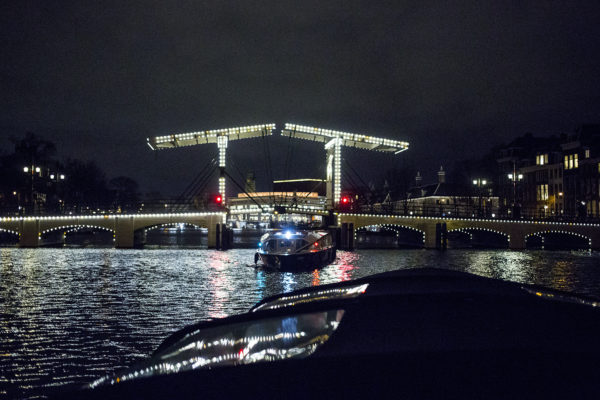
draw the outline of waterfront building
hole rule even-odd
[[[600,125],[582,125],[571,135],[552,136],[545,138],[534,138],[530,133],[517,139],[499,150],[497,159],[499,175],[497,179],[499,183],[498,192],[500,199],[501,211],[518,218],[600,218]]]
[[[485,179],[476,179],[474,186],[459,185],[446,182],[446,174],[442,166],[437,174],[439,180],[435,183],[423,184],[422,177],[418,171],[415,180],[415,186],[410,188],[404,199],[376,204],[374,208],[374,212],[386,212],[405,215],[424,216],[471,217],[484,217],[493,218],[498,214],[499,198],[493,195],[492,182]]]
[[[321,179],[293,179],[273,181],[273,192],[238,193],[236,197],[229,198],[229,212],[231,224],[236,227],[250,227],[254,228],[267,227],[273,222],[284,220],[291,223],[316,224],[320,225],[323,216],[326,212],[326,182]]]

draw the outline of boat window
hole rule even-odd
[[[276,240],[270,240],[266,242],[265,247],[264,247],[266,251],[275,251],[276,249]]]
[[[296,249],[300,249],[308,245],[309,243],[308,241],[301,239],[297,239],[296,242]]]
[[[279,240],[279,248],[290,248],[292,245],[292,240],[282,239],[284,240]]]

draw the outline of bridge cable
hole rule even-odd
[[[372,200],[375,201],[376,197],[376,193],[371,189],[369,185],[367,185],[351,164],[344,159],[345,165],[350,168],[350,169],[360,181],[362,183],[363,187],[366,187],[372,196]]]
[[[286,158],[284,167],[285,175],[285,179],[289,179],[290,178],[290,174],[291,162],[293,159],[293,154],[295,146],[296,145],[292,144],[292,139],[295,134],[296,130],[292,130],[288,138],[288,143],[286,153]]]
[[[224,173],[230,180],[234,185],[238,187],[242,192],[246,194],[250,200],[260,208],[261,212],[267,212],[263,209],[262,205],[257,202],[253,196],[252,196],[247,192],[246,192],[245,188],[240,185],[227,171],[224,171]]]
[[[242,179],[242,181],[246,179],[246,178],[243,173],[238,164],[232,160],[229,161],[229,163],[234,166],[234,167],[239,174]],[[249,193],[245,190],[245,186],[242,190],[250,199],[255,202],[259,199],[256,197],[252,198]],[[236,186],[240,187],[240,185],[234,181],[232,177],[228,174],[227,175],[229,178]],[[260,201],[264,204],[262,205],[268,205],[268,202],[264,202],[266,201],[260,197]]]
[[[269,180],[270,191],[270,196],[269,196],[275,206],[275,202],[273,190],[273,176],[272,172],[271,163],[270,148],[266,136],[265,130],[263,130],[262,133],[263,144],[265,155],[265,162],[267,177]]]
[[[214,173],[214,168],[213,168],[216,164],[216,158],[212,158],[202,169],[195,177],[186,188],[180,195],[177,200],[176,206],[176,210],[180,210],[186,205],[193,205],[193,197],[199,193],[199,187],[203,189],[206,185],[206,182],[211,178]]]
[[[205,179],[206,174],[214,164],[217,159],[214,158],[209,161],[187,186],[184,190],[178,197],[176,201],[176,207],[179,209],[183,207],[184,205],[188,205],[190,196],[195,190],[201,181]]]

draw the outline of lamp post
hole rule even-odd
[[[48,176],[49,180],[53,185],[54,187],[53,191],[54,195],[58,200],[58,205],[57,203],[58,210],[61,214],[64,210],[64,202],[62,198],[64,193],[63,188],[61,184],[65,179],[65,175],[61,173],[55,172],[49,172]]]
[[[34,182],[35,174],[41,172],[41,168],[39,166],[35,166],[33,162],[30,167],[27,166],[23,167],[23,173],[30,175],[30,196],[29,196],[31,211],[32,215],[36,213],[35,191]]]
[[[482,198],[481,194],[482,188],[486,186],[488,182],[486,179],[478,178],[472,181],[473,185],[477,187],[478,194],[479,198],[479,205],[478,216],[481,217],[482,215]]]
[[[524,179],[523,178],[523,174],[517,174],[514,166],[513,169],[513,173],[509,173],[508,175],[508,179],[513,182],[513,196],[512,200],[513,218],[519,218],[520,216],[520,210],[517,205],[516,196],[516,188],[517,182],[519,182]]]

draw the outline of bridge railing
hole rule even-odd
[[[342,209],[341,212],[353,212],[374,214],[453,218],[474,218],[548,221],[600,223],[600,216],[581,213],[575,213],[553,214],[547,210],[521,207],[518,211],[514,209],[456,205],[417,205],[406,202],[408,204],[386,203],[359,206],[351,209]],[[213,204],[202,204],[186,202],[180,202],[170,199],[154,199],[147,201],[142,201],[125,209],[109,205],[101,208],[83,207],[68,207],[52,208],[38,207],[34,210],[0,205],[0,217],[38,216],[53,215],[95,215],[118,214],[124,213],[129,214],[207,212],[225,211],[225,209]]]
[[[487,207],[456,205],[417,205],[408,203],[399,205],[393,203],[385,204],[364,205],[350,212],[359,212],[373,214],[394,215],[424,217],[469,218],[500,219],[541,221],[572,222],[600,223],[600,215],[590,215],[581,212],[556,214],[544,209],[522,207],[512,208]]]
[[[154,199],[147,201],[143,201],[123,207],[110,204],[96,207],[84,206],[66,206],[48,207],[41,205],[34,208],[30,207],[19,207],[14,205],[6,206],[0,205],[0,217],[38,216],[55,215],[95,215],[118,214],[124,213],[129,214],[168,213],[207,212],[224,211],[220,206],[209,204],[201,204],[189,202],[180,202],[170,199]]]

